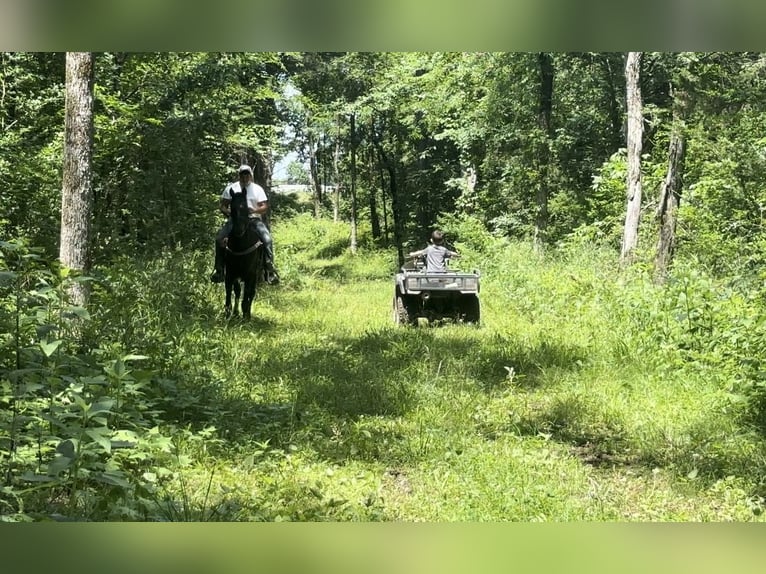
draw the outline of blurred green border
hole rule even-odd
[[[305,574],[381,574],[385,572],[458,574],[485,572],[638,573],[709,574],[727,572],[742,574],[762,572],[766,550],[761,541],[764,528],[735,524],[402,524],[49,524],[4,525],[0,531],[0,550],[5,572],[49,571],[52,567],[63,573],[106,572],[113,574],[160,571],[182,574],[217,574],[263,572],[293,572]]]
[[[477,0],[471,3],[391,0],[384,2],[309,2],[289,0],[268,3],[220,0],[202,9],[178,0],[134,0],[130,2],[5,0],[0,17],[0,50],[185,51],[321,51],[326,50],[405,51],[417,50],[592,51],[655,50],[659,51],[760,50],[766,39],[761,30],[766,4],[740,0],[722,3],[709,0],[631,3],[564,1]],[[442,574],[478,572],[657,573],[763,572],[766,551],[761,543],[765,526],[733,524],[511,524],[507,525],[449,524],[45,524],[1,525],[0,550],[4,572],[60,571],[64,574],[90,572],[151,572],[157,570],[182,573],[275,572],[327,573],[438,572]]]
[[[278,2],[226,0],[203,4],[174,0],[4,0],[0,22],[0,45],[3,50],[73,51],[78,50],[103,51],[419,51],[619,51],[638,50],[671,51],[756,50],[766,42],[761,26],[766,14],[766,3],[750,0],[646,0],[642,2],[616,2],[612,0],[475,0],[471,2],[398,0],[332,1],[282,0]]]

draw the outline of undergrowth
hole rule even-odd
[[[207,282],[211,254],[179,248],[153,254],[150,260],[119,260],[83,279],[61,270],[23,243],[2,243],[0,382],[1,513],[5,520],[324,521],[388,521],[760,520],[765,490],[763,347],[765,342],[762,287],[748,277],[716,278],[693,262],[679,261],[667,285],[656,286],[640,265],[620,271],[611,250],[575,243],[545,253],[491,236],[468,221],[443,222],[464,256],[461,265],[482,270],[482,326],[448,324],[404,328],[393,325],[391,307],[395,251],[377,247],[363,228],[357,254],[348,251],[348,227],[299,215],[274,227],[276,253],[283,281],[278,287],[260,287],[250,322],[224,317],[222,287]],[[67,304],[68,283],[89,280],[92,294],[88,311]]]

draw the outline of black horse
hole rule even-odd
[[[240,279],[244,285],[244,290],[242,294],[241,309],[243,318],[249,319],[251,315],[251,305],[256,296],[256,285],[264,276],[265,250],[257,232],[250,223],[246,193],[234,193],[231,198],[230,207],[233,226],[232,230],[225,242],[225,287],[226,291],[225,310],[227,316],[236,313],[241,292]],[[232,289],[234,290],[235,298],[233,309],[231,302]]]

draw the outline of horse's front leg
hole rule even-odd
[[[233,282],[234,297],[233,310],[236,315],[238,310],[241,291],[240,282],[237,278]]]
[[[255,283],[256,283],[255,277],[253,277],[247,281],[245,281],[242,302],[242,310],[243,318],[250,319],[251,315],[251,308],[254,298],[255,300],[256,287]]]
[[[232,306],[231,297],[233,282],[229,276],[226,276],[225,281],[225,291],[226,295],[225,300],[225,316],[230,317],[232,313]]]

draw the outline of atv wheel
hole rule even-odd
[[[480,321],[480,305],[478,297],[475,295],[471,295],[463,302],[462,309],[464,322],[478,324]]]
[[[393,306],[394,322],[398,325],[417,325],[417,318],[413,318],[402,296],[397,295],[394,299]]]

